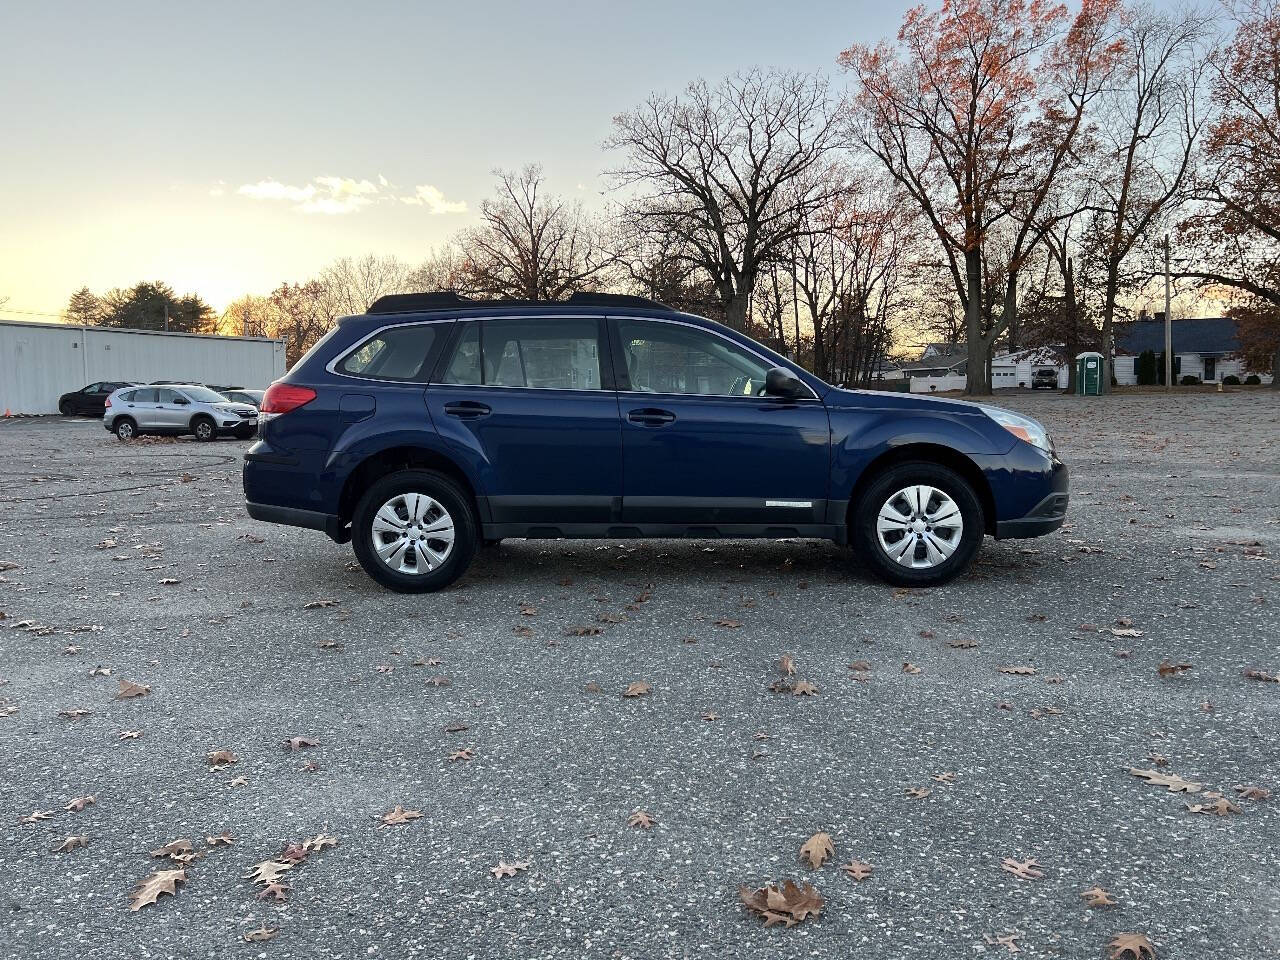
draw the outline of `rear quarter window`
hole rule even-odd
[[[424,382],[429,372],[427,362],[437,338],[440,324],[415,324],[385,330],[366,340],[339,361],[335,369],[341,373],[362,378],[416,382]]]

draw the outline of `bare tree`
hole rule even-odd
[[[319,280],[328,287],[331,304],[336,307],[339,315],[364,313],[379,297],[404,291],[409,271],[408,265],[393,256],[378,256],[370,254],[358,259],[344,257],[337,260],[322,271]]]
[[[340,306],[330,286],[318,279],[299,284],[283,283],[268,296],[275,315],[274,336],[286,338],[286,361],[291,367],[322,336],[333,326],[339,316],[349,312],[345,306]]]
[[[601,250],[597,227],[578,204],[546,192],[541,167],[534,163],[517,172],[495,171],[498,182],[496,196],[481,203],[482,225],[463,231],[456,240],[461,250],[460,283],[466,292],[487,296],[534,300],[560,300],[577,291],[593,289],[608,263]]]
[[[273,302],[269,297],[246,295],[229,304],[219,317],[215,332],[221,335],[259,337],[277,337],[278,319]]]
[[[637,109],[618,115],[606,147],[624,153],[622,164],[610,173],[617,188],[637,191],[625,205],[638,230],[679,237],[679,256],[713,281],[727,324],[745,330],[750,306],[762,268],[802,231],[806,213],[822,205],[832,188],[813,175],[837,147],[837,131],[825,81],[792,72],[751,70],[730,77],[714,87],[701,80],[689,85],[682,96],[653,95]]]
[[[855,45],[841,54],[840,61],[857,79],[852,115],[855,140],[875,154],[916,203],[938,239],[957,296],[965,309],[968,393],[990,393],[989,359],[994,342],[1016,321],[1020,271],[1041,237],[1043,207],[1055,183],[1077,165],[1073,147],[1084,122],[1086,106],[1099,94],[1120,52],[1111,33],[1118,0],[1085,0],[1075,18],[1069,18],[1065,7],[1024,0],[953,0],[934,13],[918,6],[906,14],[896,47]]]
[[[1104,276],[1101,340],[1104,363],[1103,389],[1110,389],[1114,323],[1126,262],[1136,246],[1150,240],[1155,227],[1182,201],[1189,183],[1195,147],[1206,117],[1200,102],[1214,20],[1196,13],[1165,13],[1144,4],[1121,11],[1119,37],[1124,46],[1121,63],[1095,106],[1093,137],[1096,147],[1091,164],[1097,186],[1091,201]]]

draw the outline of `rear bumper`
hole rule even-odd
[[[256,520],[322,531],[337,543],[349,542],[351,532],[341,524],[337,516],[320,512],[261,503],[246,502],[248,514]]]

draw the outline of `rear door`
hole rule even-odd
[[[617,519],[622,491],[622,452],[619,419],[603,318],[586,316],[536,317],[458,320],[453,345],[425,396],[436,429],[468,464],[480,484],[481,508],[490,522],[563,526],[575,523],[606,523]]]
[[[133,417],[141,430],[156,429],[158,425],[157,400],[157,388],[146,387],[135,390],[124,401],[124,411]]]
[[[816,396],[795,400],[763,396],[764,377],[774,361],[712,330],[677,320],[610,318],[615,338],[624,466],[623,519],[630,523],[793,525],[825,523],[829,480],[830,430],[827,410]]]

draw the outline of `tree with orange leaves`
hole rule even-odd
[[[995,341],[1017,320],[1019,272],[1026,265],[1045,228],[1044,212],[1055,185],[1080,163],[1073,149],[1083,130],[1087,105],[1101,92],[1123,49],[1114,32],[1119,0],[1085,0],[1074,17],[1064,5],[1035,0],[945,0],[938,11],[916,6],[905,17],[895,45],[853,45],[838,60],[858,81],[852,100],[854,138],[871,151],[918,205],[941,246],[955,292],[964,309],[968,357],[968,393],[990,394],[989,358]]]

